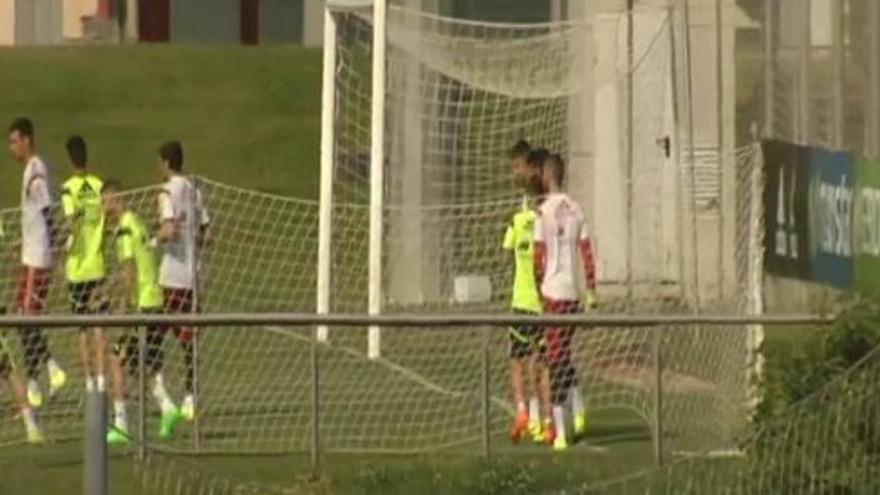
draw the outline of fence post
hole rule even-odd
[[[484,458],[487,460],[491,459],[490,428],[490,377],[489,346],[490,334],[492,330],[492,326],[485,326],[483,331],[482,339],[481,366],[482,370],[481,389],[481,410],[482,432],[482,449]]]
[[[317,478],[319,474],[320,462],[320,407],[319,400],[320,396],[319,391],[319,340],[323,331],[321,327],[317,327],[313,333],[311,341],[310,357],[311,379],[311,427],[312,431],[311,446],[311,461],[313,477]]]
[[[663,426],[662,375],[663,371],[662,350],[662,332],[660,328],[656,328],[652,329],[653,337],[654,382],[654,419],[653,424],[654,430],[653,434],[654,440],[654,454],[656,465],[661,468],[663,464],[663,437],[664,431]]]
[[[138,330],[138,424],[138,437],[139,441],[138,450],[138,455],[139,461],[143,462],[146,458],[146,447],[147,443],[146,434],[146,371],[145,361],[146,357],[147,333],[147,325],[141,325]]]
[[[106,442],[107,420],[106,391],[90,390],[86,392],[85,410],[85,425],[83,491],[84,495],[108,495],[108,487],[107,446]]]

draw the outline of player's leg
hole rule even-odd
[[[160,438],[169,438],[178,424],[185,418],[182,410],[175,405],[171,399],[165,386],[163,374],[159,371],[154,378],[153,394],[162,409],[162,418],[160,424]],[[179,313],[181,308],[181,298],[178,290],[166,288],[163,291],[164,306],[163,304],[163,312],[167,314],[172,314]],[[160,331],[163,338],[168,329],[163,327]],[[179,331],[179,328],[173,327],[171,329],[176,335]],[[161,340],[159,340],[157,349],[161,350]],[[162,367],[161,363],[158,364],[160,370]],[[148,343],[149,348],[153,347]]]
[[[25,369],[27,380],[27,394],[28,400],[32,407],[40,407],[43,402],[43,395],[38,383],[40,368],[44,363],[48,366],[50,382],[50,393],[54,393],[66,383],[67,375],[50,355],[47,340],[41,329],[36,327],[21,327],[19,333],[23,349]],[[19,273],[17,292],[17,303],[20,314],[38,314],[42,312],[48,295],[49,271],[23,266]]]
[[[528,428],[528,413],[525,400],[523,372],[524,364],[530,354],[530,348],[529,337],[522,326],[514,326],[509,329],[510,381],[511,386],[512,400],[516,410],[514,421],[510,428],[510,437],[514,443],[518,443],[522,435]]]
[[[184,382],[185,394],[184,398],[181,404],[181,411],[186,419],[191,421],[194,420],[196,412],[195,395],[195,366],[194,353],[196,344],[195,339],[196,329],[189,327],[176,327],[174,331],[183,351],[185,370],[185,378]],[[175,297],[176,301],[173,305],[176,313],[188,314],[194,312],[194,295],[192,290],[175,290]]]
[[[574,435],[578,436],[583,434],[586,429],[586,413],[585,404],[578,377],[578,372],[576,367],[573,347],[574,343],[575,327],[561,329],[561,342],[563,357],[563,377],[571,405]],[[576,300],[564,303],[563,312],[567,314],[576,314],[581,312],[581,305]]]
[[[10,357],[6,350],[5,338],[0,337],[0,379],[5,383],[7,388],[15,400],[19,408],[26,430],[26,438],[29,443],[44,443],[44,438],[38,423],[35,412],[29,403],[26,390],[14,368]]]
[[[110,360],[110,373],[114,415],[112,428],[108,431],[107,440],[110,444],[127,443],[129,435],[129,431],[126,404],[126,385],[125,368],[131,365],[133,359],[136,366],[137,354],[137,341],[127,334],[122,334],[114,345]]]

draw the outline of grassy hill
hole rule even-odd
[[[99,175],[118,177],[130,185],[145,185],[158,181],[156,150],[163,140],[177,138],[184,142],[188,170],[246,188],[303,197],[317,196],[320,113],[321,51],[295,47],[221,47],[133,46],[124,48],[90,47],[13,49],[0,50],[0,66],[5,68],[0,80],[0,120],[4,135],[9,124],[16,116],[29,115],[36,123],[39,152],[49,161],[57,182],[69,173],[63,142],[70,133],[80,133],[89,140],[92,166]],[[22,170],[8,153],[0,154],[0,207],[17,204]]]

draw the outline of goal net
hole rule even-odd
[[[385,56],[381,246],[370,246],[371,158],[371,119],[374,23],[371,9],[344,9],[334,13],[335,35],[332,195],[321,200],[333,206],[329,244],[333,259],[329,286],[330,311],[367,311],[370,288],[369,249],[381,249],[382,268],[379,295],[383,312],[504,310],[509,303],[513,260],[500,248],[504,228],[521,203],[505,153],[518,138],[563,154],[567,161],[567,190],[583,207],[596,245],[601,311],[637,313],[756,312],[759,220],[757,157],[752,146],[723,156],[728,172],[719,173],[720,152],[707,157],[688,141],[688,105],[681,19],[669,10],[647,7],[630,12],[595,12],[587,6],[572,6],[566,20],[535,24],[500,24],[450,18],[390,2],[386,16]],[[673,449],[696,450],[729,447],[746,423],[756,329],[674,328],[659,334],[664,369],[665,422],[676,431]],[[458,432],[473,431],[473,407],[457,399],[475,390],[474,361],[479,358],[480,332],[466,328],[452,336],[446,331],[381,329],[381,358],[447,392],[431,399],[436,406],[420,411],[426,424],[447,427],[423,431],[425,442],[454,442]],[[652,416],[653,333],[647,330],[614,328],[580,332],[576,343],[581,380],[592,408],[631,409],[649,420]],[[493,387],[498,407],[492,425],[500,429],[506,421],[505,336],[500,331],[493,338]],[[330,330],[331,343],[363,350],[368,343],[362,333]],[[405,402],[414,389],[407,387],[382,392]]]

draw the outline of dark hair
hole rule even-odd
[[[178,172],[182,172],[184,158],[182,145],[181,145],[180,141],[174,140],[164,143],[159,150],[159,155],[162,160],[167,161],[170,169]]]
[[[549,150],[545,148],[538,148],[529,152],[527,159],[527,164],[533,167],[538,168],[542,167],[544,163],[548,158],[550,154]]]
[[[102,187],[101,192],[102,193],[117,192],[121,192],[123,188],[122,183],[118,180],[114,178],[110,178],[105,180]]]
[[[544,167],[551,167],[558,184],[560,186],[564,183],[566,172],[565,162],[561,155],[562,154],[554,153],[547,157],[544,162]]]
[[[35,133],[34,126],[32,122],[29,118],[25,117],[20,117],[15,119],[12,123],[9,128],[9,133],[16,132],[22,137],[26,137],[30,140],[33,141]]]
[[[530,144],[524,139],[519,139],[508,151],[508,157],[511,159],[520,158],[527,158],[532,149]]]
[[[66,148],[71,162],[77,167],[82,168],[86,167],[88,158],[87,145],[83,137],[78,135],[74,135],[69,137],[66,143]]]

